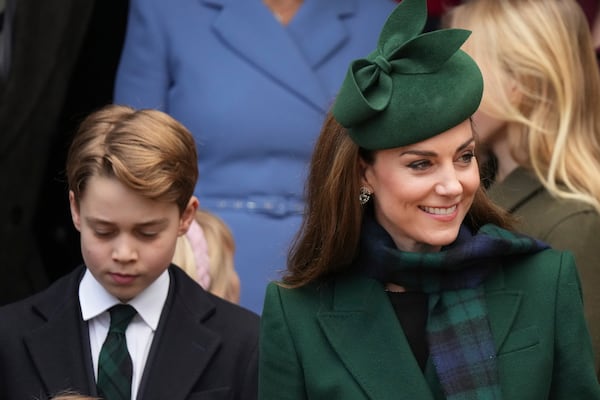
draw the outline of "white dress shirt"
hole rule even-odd
[[[169,273],[166,269],[153,283],[137,296],[127,303],[135,308],[138,314],[133,318],[126,331],[127,346],[133,363],[132,390],[131,398],[136,399],[140,383],[153,338],[159,322],[163,307],[167,297],[170,283]],[[110,316],[108,309],[121,302],[105,290],[87,269],[79,287],[79,299],[84,321],[88,321],[91,352],[96,382],[98,375],[98,361],[101,348],[107,336],[110,323]]]

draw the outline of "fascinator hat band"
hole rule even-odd
[[[430,138],[455,126],[469,118],[476,110],[480,103],[483,90],[483,80],[479,69],[473,59],[459,48],[470,35],[470,31],[458,29],[445,29],[421,34],[425,25],[427,14],[425,0],[403,0],[388,18],[380,34],[377,49],[365,58],[356,60],[351,63],[332,110],[334,116],[341,125],[347,128],[353,141],[362,147],[371,150],[390,148],[408,145]]]

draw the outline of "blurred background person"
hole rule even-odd
[[[266,285],[285,261],[285,254],[293,235],[300,223],[304,205],[302,193],[306,167],[322,121],[341,83],[348,62],[369,50],[385,20],[396,4],[393,0],[297,0],[285,1],[263,0],[131,0],[125,43],[115,85],[115,102],[145,108],[157,108],[169,113],[191,130],[198,144],[199,164],[203,183],[195,192],[203,207],[221,217],[232,230],[236,245],[235,263],[241,282],[241,305],[260,313]]]
[[[6,304],[26,297],[40,290],[81,263],[78,235],[71,222],[64,175],[66,153],[72,134],[81,118],[94,109],[112,100],[113,81],[124,35],[128,2],[124,0],[93,0],[89,1],[61,0],[42,2],[31,0],[0,0],[0,193],[0,256],[2,263],[0,270],[0,304]]]
[[[231,231],[219,217],[208,211],[199,208],[196,212],[195,220],[186,234],[179,237],[173,259],[173,263],[180,267],[202,286],[206,290],[233,303],[239,303],[240,287],[239,277],[235,270],[234,259],[235,245]]]
[[[449,16],[450,27],[470,29],[474,32],[463,48],[479,63],[486,86],[481,105],[473,120],[482,148],[488,151],[489,159],[485,168],[490,198],[519,218],[519,230],[547,242],[556,249],[569,250],[574,254],[582,283],[586,315],[596,355],[596,370],[600,351],[600,274],[598,238],[600,233],[600,76],[586,19],[580,8],[574,0],[471,0],[454,9]]]

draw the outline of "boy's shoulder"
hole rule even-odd
[[[16,330],[20,327],[27,327],[31,328],[50,319],[57,311],[66,307],[74,306],[78,306],[78,298],[77,294],[79,282],[85,270],[85,266],[81,266],[66,275],[60,278],[45,289],[35,294],[21,300],[0,307],[0,318],[3,322],[0,327],[0,331],[11,330]]]
[[[258,333],[260,319],[258,315],[251,311],[212,294],[204,289],[184,272],[179,267],[171,266],[170,269],[173,288],[174,292],[170,304],[170,308],[180,308],[179,312],[187,312],[200,319],[206,326],[225,327],[229,330],[233,327],[239,330],[239,334],[247,334],[253,332]]]

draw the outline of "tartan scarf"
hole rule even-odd
[[[537,252],[549,246],[530,237],[510,232],[491,224],[485,225],[475,234],[463,223],[455,242],[434,253],[420,253],[404,252],[397,249],[389,234],[367,214],[363,223],[359,256],[355,265],[365,274],[384,283],[391,282],[402,286],[409,290],[426,292],[429,296],[429,312],[426,329],[430,356],[447,400],[472,400],[477,399],[502,400],[496,361],[496,351],[488,317],[482,282],[500,266],[500,260]]]

